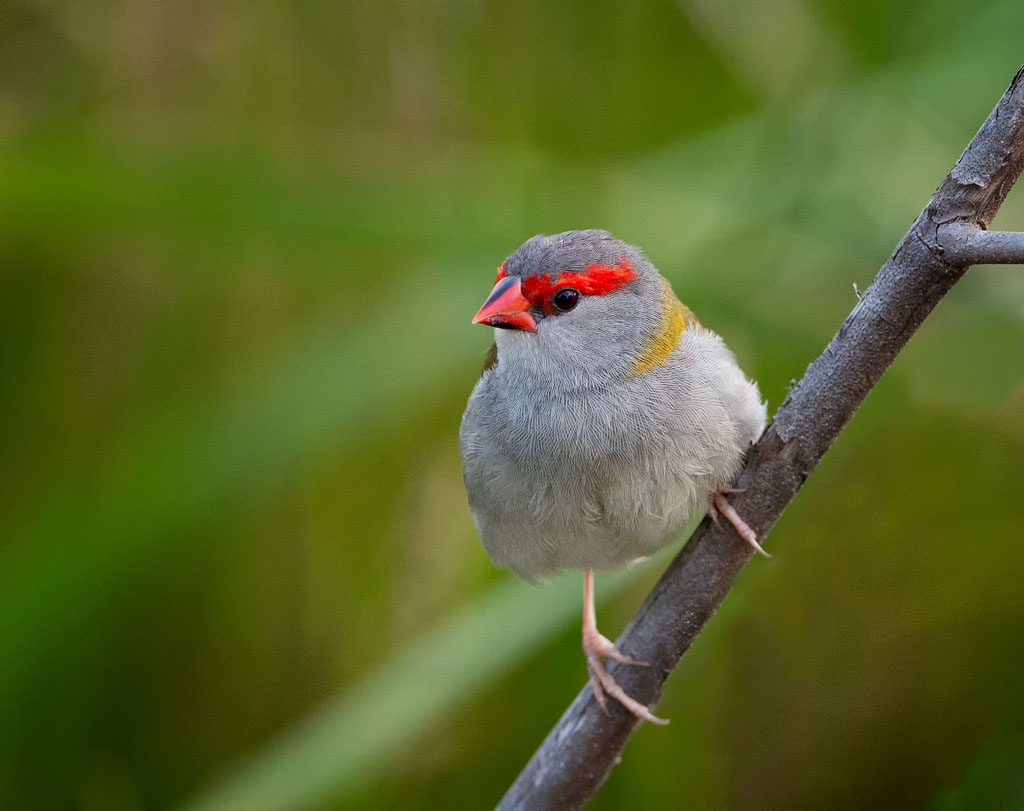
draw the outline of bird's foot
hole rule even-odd
[[[730,522],[740,536],[757,552],[766,557],[771,557],[759,543],[756,534],[739,515],[724,496],[729,493],[745,492],[743,489],[721,488],[713,492],[709,498],[708,514],[717,527],[721,528],[719,521],[720,514]]]
[[[595,629],[584,629],[583,638],[583,649],[585,654],[590,683],[596,699],[606,714],[608,714],[606,695],[610,695],[638,718],[659,725],[669,724],[668,720],[653,715],[647,707],[631,697],[622,689],[608,672],[602,660],[606,658],[627,665],[647,666],[647,662],[639,661],[620,652],[613,643]]]

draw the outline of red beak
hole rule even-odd
[[[473,319],[473,324],[483,324],[500,328],[521,330],[533,333],[537,332],[537,322],[531,312],[532,304],[523,296],[521,281],[517,276],[506,276],[498,281],[484,304]]]

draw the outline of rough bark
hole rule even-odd
[[[780,408],[760,441],[752,449],[735,486],[746,489],[731,498],[735,508],[763,540],[811,472],[917,328],[972,263],[1024,263],[1024,234],[987,232],[987,228],[1024,166],[1024,71],[1023,67],[986,121],[820,357],[813,361]],[[666,679],[724,599],[754,552],[724,522],[721,530],[705,518],[662,577],[617,643],[625,654],[651,663],[649,667],[609,667],[627,693],[650,706],[657,702]],[[575,809],[584,805],[607,777],[639,720],[613,701],[608,716],[601,712],[588,686],[581,691],[499,803],[498,809]]]

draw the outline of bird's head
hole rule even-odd
[[[523,371],[553,380],[563,379],[568,386],[593,385],[595,378],[607,378],[633,373],[655,340],[663,337],[667,311],[679,305],[658,272],[639,250],[598,229],[532,237],[507,258],[499,268],[495,286],[472,322],[497,327],[498,362],[510,361]]]

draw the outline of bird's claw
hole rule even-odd
[[[657,725],[665,725],[669,721],[653,715],[647,707],[631,697],[622,689],[608,672],[602,660],[606,658],[626,665],[647,666],[648,663],[632,658],[618,650],[612,642],[595,630],[591,632],[584,632],[583,643],[590,683],[596,700],[606,715],[610,714],[607,705],[607,695],[612,696],[636,717]]]
[[[721,530],[721,524],[719,520],[719,513],[714,503],[714,496],[709,497],[708,506],[708,514],[717,529]]]
[[[742,539],[746,541],[757,553],[769,558],[772,556],[765,551],[758,541],[756,533],[750,528],[725,497],[725,493],[733,493],[744,492],[744,489],[722,488],[712,493],[709,499],[708,514],[717,527],[721,528],[718,518],[720,513],[730,522]]]
[[[607,658],[622,664],[642,666],[649,666],[648,662],[635,659],[623,653],[606,637],[596,629],[592,631],[588,629],[584,634],[583,648],[589,659],[592,656],[598,659]]]

